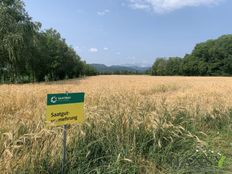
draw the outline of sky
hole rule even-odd
[[[34,21],[38,21],[42,23],[42,29],[46,29],[53,28],[57,30],[70,46],[74,48],[79,56],[88,63],[99,63],[109,65],[131,65],[148,66],[152,65],[157,57],[169,57],[178,56],[182,57],[186,54],[191,52],[196,44],[211,39],[215,39],[225,34],[232,34],[232,0],[24,0],[26,9]]]

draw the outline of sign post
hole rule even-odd
[[[62,160],[62,172],[60,173],[64,174],[65,173],[65,169],[66,157],[66,146],[67,132],[67,125],[64,125],[63,128],[63,145]]]
[[[47,97],[47,104],[46,121],[48,126],[59,126],[63,125],[63,141],[62,162],[62,166],[61,170],[62,174],[66,173],[65,172],[66,156],[66,150],[67,130],[67,126],[68,124],[81,123],[84,121],[84,93],[69,93],[65,92],[67,93],[52,94],[48,94]]]

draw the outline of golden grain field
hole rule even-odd
[[[112,128],[113,120],[119,116],[124,126],[119,130],[121,136],[116,140],[120,142],[127,141],[126,136],[127,128],[131,126],[135,129],[142,123],[146,125],[146,129],[153,129],[157,126],[156,122],[156,118],[160,117],[165,110],[171,113],[183,110],[187,111],[192,117],[199,117],[205,114],[211,114],[212,118],[217,116],[212,113],[216,107],[222,113],[226,112],[228,108],[232,108],[232,78],[228,77],[169,77],[133,76],[121,76],[114,75],[110,76],[98,76],[57,82],[34,84],[4,85],[0,85],[0,171],[4,173],[20,173],[25,166],[30,166],[24,173],[36,173],[35,169],[41,173],[52,173],[53,168],[42,168],[38,169],[42,161],[51,165],[55,166],[61,152],[61,140],[62,134],[61,127],[45,128],[46,96],[49,93],[78,92],[86,92],[85,105],[85,115],[86,117],[85,126],[99,126],[99,132],[103,127],[107,130]],[[78,125],[72,125],[68,131],[68,144],[71,143],[76,136],[84,138],[87,133]],[[152,166],[152,163],[141,157],[138,161],[145,166],[144,169],[139,169],[141,173],[152,173],[156,171],[165,171]],[[133,157],[129,152],[128,156],[120,154],[118,158],[125,162],[133,163]],[[106,132],[101,132],[102,136],[108,136]],[[49,154],[49,159],[45,159],[47,154]]]

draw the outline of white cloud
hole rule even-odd
[[[107,47],[102,48],[106,51],[110,49]]]
[[[122,54],[120,52],[116,52],[117,56],[118,55]]]
[[[75,46],[74,49],[77,53],[79,53],[83,52],[83,47],[79,46]]]
[[[134,9],[150,9],[156,12],[157,13],[162,13],[169,12],[186,7],[194,7],[203,5],[207,6],[208,5],[213,5],[217,4],[223,0],[128,0],[130,4],[130,7]]]
[[[110,13],[110,10],[108,9],[106,9],[102,11],[98,11],[97,14],[97,15],[102,16],[107,15],[105,14]]]
[[[74,48],[76,51],[80,51],[81,50],[79,46],[75,46]]]
[[[147,4],[146,4],[135,2],[136,3],[132,3],[130,6],[134,9],[148,9],[151,7]]]
[[[89,51],[93,53],[98,52],[98,49],[96,48],[90,48]]]

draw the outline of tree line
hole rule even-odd
[[[96,71],[78,56],[74,49],[66,43],[66,42],[55,29],[41,30],[41,23],[32,21],[32,19],[26,11],[23,1],[19,0],[1,0],[0,3],[0,74],[1,82],[29,82],[58,80],[77,77],[85,75],[95,75]]]
[[[191,54],[187,54],[182,58],[178,57],[162,58],[157,58],[152,67],[151,71],[152,75],[174,75],[197,76],[228,76],[232,75],[232,35],[224,35],[214,40],[209,40],[205,42],[197,44]]]

